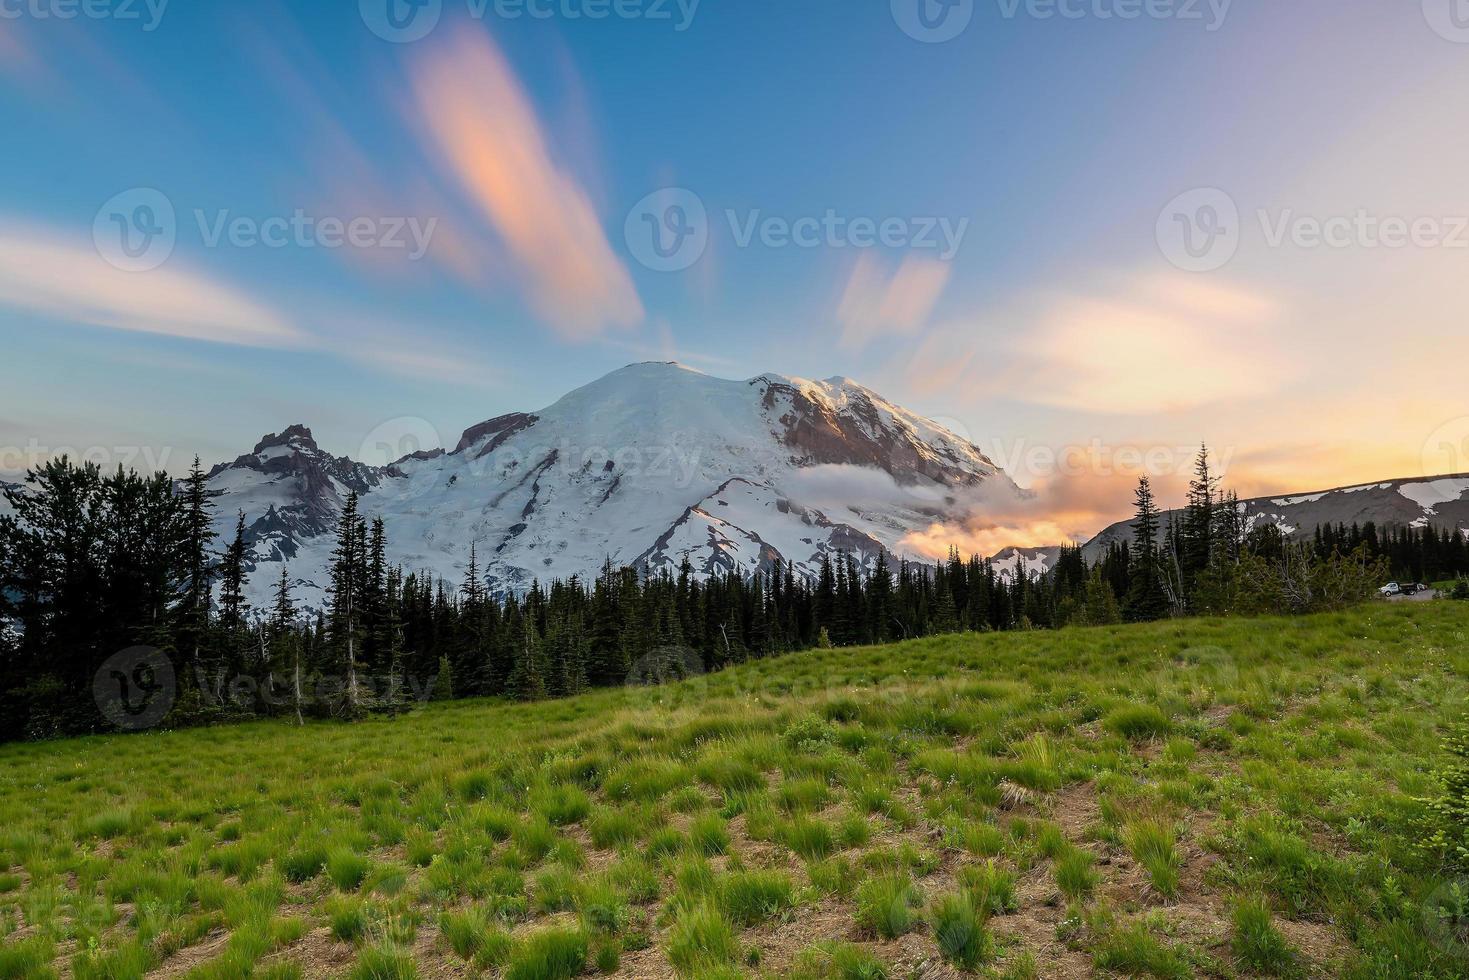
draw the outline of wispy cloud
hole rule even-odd
[[[627,270],[612,249],[587,192],[553,156],[536,111],[501,53],[484,33],[467,31],[452,35],[440,45],[427,48],[412,68],[413,110],[432,148],[435,162],[457,181],[506,245],[524,276],[530,305],[558,331],[575,339],[595,336],[610,326],[630,326],[643,318],[643,307]]]
[[[951,264],[939,260],[910,256],[890,275],[880,261],[870,253],[863,253],[855,265],[838,307],[837,318],[842,327],[841,344],[848,350],[860,350],[882,335],[908,336],[918,331],[925,323],[945,289],[951,272]]]
[[[415,320],[395,320],[376,313],[346,310],[335,304],[303,318],[310,325],[318,345],[344,359],[364,366],[376,372],[416,381],[426,381],[470,387],[495,385],[504,381],[503,370],[481,355],[475,342],[464,338],[452,339],[430,324]]]
[[[1084,541],[1103,528],[1130,515],[1136,483],[1145,470],[1113,465],[1076,456],[1065,473],[1053,473],[1035,480],[1031,490],[1018,494],[1002,483],[990,483],[960,496],[952,507],[953,517],[907,535],[901,543],[902,549],[931,558],[942,558],[954,544],[966,553],[991,555],[1006,547],[1030,548]],[[1187,481],[1185,469],[1190,451],[1185,447],[1169,471],[1149,473],[1156,490],[1167,507],[1183,492]]]
[[[1181,279],[1131,281],[1118,290],[1052,300],[1034,328],[1020,331],[1022,356],[1033,362],[1033,383],[1027,394],[1046,405],[1104,413],[1145,414],[1196,407],[1218,401],[1254,398],[1275,390],[1292,372],[1272,338],[1276,309],[1266,298],[1250,292]]]
[[[1180,273],[1175,276],[1134,276],[1101,280],[1066,291],[1052,290],[977,317],[949,322],[928,332],[914,348],[904,377],[908,384],[926,393],[955,389],[1091,415],[1152,415],[1256,398],[1279,391],[1300,369],[1279,335],[1285,311],[1266,294],[1242,287],[1203,280]],[[962,369],[978,359],[986,366],[980,375]]]
[[[161,267],[142,272],[124,272],[107,263],[92,247],[71,241],[51,229],[7,223],[11,229],[0,237],[0,307],[76,324],[232,345],[317,352],[365,366],[380,374],[468,386],[490,384],[499,379],[498,370],[464,343],[440,338],[429,325],[417,320],[398,320],[317,297],[292,296],[290,317],[240,288],[183,266],[177,256]]]
[[[176,263],[144,273],[129,273],[109,265],[90,247],[72,243],[41,230],[26,230],[8,221],[9,230],[0,236],[0,305],[82,324],[225,343],[265,347],[298,346],[305,336],[282,315],[232,288],[199,273],[184,270]]]

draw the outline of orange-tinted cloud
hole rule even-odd
[[[1024,331],[1024,352],[1036,364],[1035,386],[1027,393],[1043,404],[1103,413],[1146,414],[1194,407],[1222,400],[1261,397],[1277,389],[1291,373],[1273,343],[1270,331],[1276,311],[1266,299],[1241,290],[1181,278],[1135,282],[1116,292],[1054,300],[1034,331]]]
[[[900,542],[899,551],[931,559],[942,559],[948,555],[951,547],[957,547],[963,556],[977,555],[989,557],[1008,547],[1030,548],[1051,546],[1070,542],[1074,534],[1058,521],[1041,520],[1029,524],[1012,526],[1001,525],[982,527],[935,524],[924,530],[911,533]]]
[[[626,268],[614,253],[585,189],[554,159],[536,113],[502,54],[483,33],[462,32],[425,51],[410,72],[416,113],[437,164],[455,179],[506,245],[520,269],[531,306],[555,328],[574,339],[594,336],[608,327],[633,325],[643,317],[643,308]]]
[[[1031,490],[1018,495],[995,484],[981,485],[976,492],[958,499],[958,513],[948,521],[932,525],[905,538],[902,547],[926,557],[943,557],[954,544],[963,552],[990,555],[1010,545],[1024,548],[1083,542],[1107,526],[1129,518],[1133,514],[1135,490],[1141,477],[1147,475],[1162,509],[1182,507],[1199,446],[1136,442],[1105,443],[1099,441],[1055,447],[1017,444],[1010,453],[997,449],[989,454],[1004,470],[1027,481]],[[1210,468],[1216,476],[1233,472],[1238,460],[1233,447],[1211,447]]]
[[[924,325],[943,292],[952,270],[951,264],[936,259],[910,256],[890,276],[872,253],[863,253],[857,262],[840,301],[837,318],[842,327],[841,345],[848,349],[860,349],[884,334],[902,336],[911,335]]]

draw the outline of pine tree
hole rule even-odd
[[[407,700],[404,684],[403,646],[404,632],[402,613],[402,569],[394,567],[387,575],[385,580],[382,635],[385,644],[384,653],[387,666],[387,690],[385,704],[391,716],[395,716],[401,707],[406,706]]]
[[[1194,475],[1189,485],[1185,509],[1179,533],[1179,554],[1181,569],[1181,585],[1185,595],[1190,594],[1198,577],[1209,568],[1215,557],[1215,537],[1217,530],[1217,511],[1215,498],[1218,482],[1211,472],[1207,447],[1202,445],[1195,462]]]
[[[195,456],[189,475],[186,479],[183,496],[185,510],[184,527],[184,587],[178,609],[181,638],[196,676],[206,669],[202,659],[208,625],[211,594],[211,574],[210,549],[216,536],[212,529],[212,502],[199,458]]]
[[[1131,621],[1145,621],[1163,618],[1168,613],[1169,601],[1164,588],[1159,549],[1157,543],[1160,517],[1148,476],[1142,476],[1136,492],[1136,515],[1132,526],[1134,537],[1129,571],[1131,586],[1125,605],[1125,615]]]
[[[365,547],[361,603],[363,646],[362,660],[373,672],[382,672],[387,669],[389,658],[388,650],[389,642],[386,623],[387,581],[388,576],[386,531],[384,519],[379,516],[372,520]]]
[[[485,612],[487,596],[477,560],[477,546],[472,543],[469,561],[459,593],[460,605],[455,642],[450,656],[459,697],[474,696],[491,693],[488,681],[491,674],[488,651],[493,638],[487,632],[488,624]]]
[[[298,725],[304,724],[302,712],[303,693],[302,688],[302,642],[297,629],[296,613],[291,595],[291,587],[287,567],[283,565],[275,591],[270,620],[270,647],[273,659],[290,678],[291,699]]]
[[[244,595],[244,567],[246,558],[245,525],[244,513],[239,512],[234,537],[222,557],[219,568],[220,584],[220,612],[219,625],[228,643],[244,628],[248,604]]]
[[[1121,614],[1115,593],[1103,573],[1103,565],[1099,564],[1092,569],[1087,579],[1085,594],[1085,618],[1088,625],[1113,625],[1121,622]]]
[[[589,682],[595,686],[613,686],[625,683],[631,666],[626,657],[626,652],[621,640],[621,627],[618,604],[619,589],[616,572],[609,557],[604,563],[602,571],[593,586],[587,671]]]
[[[332,556],[330,593],[332,598],[331,636],[336,652],[336,660],[345,672],[345,703],[342,710],[349,716],[355,717],[364,709],[364,700],[359,686],[358,661],[362,629],[360,606],[366,573],[364,561],[365,533],[363,521],[358,511],[358,499],[355,491],[349,494],[338,520],[337,544]]]
[[[544,699],[547,693],[542,660],[543,655],[541,638],[535,624],[530,617],[523,617],[520,632],[520,641],[514,654],[514,663],[507,684],[507,693],[517,701],[534,701]]]
[[[885,551],[879,549],[868,585],[867,594],[867,610],[868,634],[873,642],[882,643],[887,641],[892,634],[893,602],[893,582]]]

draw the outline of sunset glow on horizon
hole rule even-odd
[[[6,460],[43,458],[48,447],[145,444],[175,448],[169,468],[228,459],[263,433],[304,421],[331,451],[350,455],[386,419],[419,418],[448,444],[481,419],[537,408],[631,360],[679,360],[721,377],[845,375],[954,430],[1035,493],[1031,502],[909,536],[915,555],[1078,541],[1128,514],[1137,476],[1148,473],[1166,506],[1179,503],[1196,447],[1208,444],[1228,487],[1248,497],[1469,470],[1469,407],[1463,400],[1469,296],[1469,141],[1421,93],[1458,91],[1469,78],[1469,47],[1433,16],[1353,0],[1325,15],[1296,7],[1216,4],[1205,19],[1040,18],[981,4],[954,37],[936,37],[888,8],[822,2],[747,10],[671,4],[672,19],[477,16],[453,4],[409,32],[345,4],[298,9],[276,2],[213,14],[183,4],[125,20],[0,19],[0,123],[17,138],[0,167],[0,330],[7,339]],[[117,257],[94,243],[111,218],[149,250],[168,210],[168,253]],[[1118,466],[1117,457],[1153,453],[1162,463]],[[1080,99],[1077,78],[1107,81]]]

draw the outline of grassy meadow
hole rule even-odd
[[[1189,620],[1142,626],[934,638],[891,646],[804,652],[661,688],[608,691],[533,706],[474,701],[431,705],[408,716],[349,725],[280,723],[0,746],[0,978],[483,977],[536,980],[587,976],[868,980],[957,977],[1452,977],[1469,975],[1469,893],[1420,845],[1442,729],[1465,710],[1469,681],[1469,603],[1387,604],[1303,619]]]

